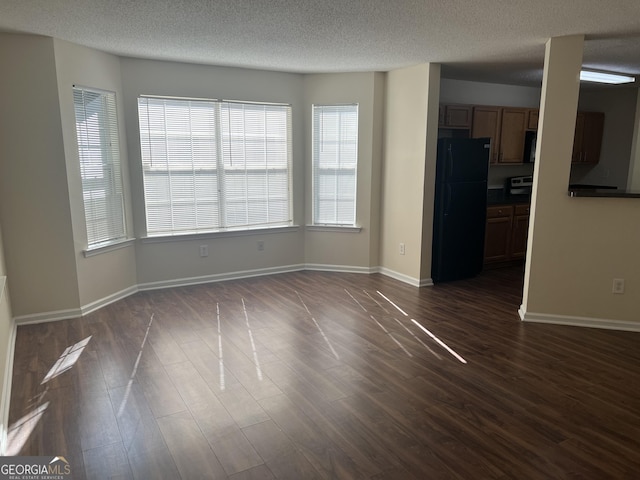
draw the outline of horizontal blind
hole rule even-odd
[[[89,248],[111,243],[126,238],[124,206],[115,93],[77,87],[73,87],[73,94],[77,137],[88,244]]]
[[[313,105],[313,223],[328,225],[356,225],[356,193],[358,142],[358,105],[351,104],[347,105]]]
[[[148,234],[161,234],[291,224],[290,210],[291,112],[289,105],[280,105],[204,100],[140,97],[138,103]]]

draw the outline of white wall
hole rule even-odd
[[[612,185],[622,189],[626,189],[633,137],[638,91],[637,87],[619,87],[611,86],[596,88],[586,88],[582,86],[579,96],[578,110],[604,112],[605,116],[601,155],[599,164],[591,166],[573,165],[570,179],[571,183],[595,184],[600,185]]]
[[[0,34],[0,64],[3,70],[0,79],[0,217],[4,238],[5,259],[14,316],[25,316],[42,312],[65,311],[79,308],[78,278],[75,266],[75,257],[62,130],[54,53],[54,41],[50,38],[25,35]]]
[[[526,265],[523,301],[520,313],[524,320],[635,329],[640,328],[640,267],[638,251],[640,240],[640,202],[636,199],[594,198],[569,198],[566,188],[569,178],[578,96],[578,72],[581,65],[583,38],[577,36],[551,39],[547,46],[536,164]],[[625,295],[612,295],[612,282],[614,278],[626,279]]]
[[[440,103],[450,103],[503,106],[529,108],[539,108],[541,89],[538,87],[530,87],[501,84],[478,82],[443,78],[441,81],[440,98]]]
[[[258,270],[297,268],[304,263],[304,227],[283,232],[264,231],[233,236],[223,234],[176,238],[169,241],[145,240],[146,231],[137,109],[137,97],[143,94],[283,103],[291,103],[293,116],[293,197],[294,223],[304,226],[304,188],[305,168],[303,75],[135,59],[122,59],[121,63],[124,98],[124,114],[126,123],[134,224],[134,231],[139,240],[136,247],[137,283],[147,287],[169,284],[177,279],[192,279],[202,281],[235,272],[252,272]],[[209,245],[209,257],[199,257],[199,245]],[[257,251],[257,240],[264,241],[264,251]]]
[[[439,88],[439,65],[425,64],[391,71],[387,75],[385,109],[384,155],[382,183],[382,234],[380,263],[385,273],[416,285],[430,282],[430,272],[425,272],[428,276],[423,278],[423,253],[431,257],[431,251],[424,252],[423,214],[428,207],[425,203],[425,182],[435,181],[425,177],[427,150],[427,124],[430,111],[435,116],[437,129],[437,105],[430,105],[429,88]],[[432,68],[438,69],[437,85],[433,85],[431,72]],[[400,242],[405,245],[405,254],[401,255],[399,249]],[[431,198],[431,211],[433,208],[433,199]]]
[[[337,229],[321,231],[309,229],[305,235],[305,263],[313,265],[326,265],[367,268],[378,266],[380,228],[379,224],[380,210],[379,186],[380,182],[383,102],[380,93],[384,87],[384,75],[379,73],[310,74],[304,77],[304,88],[307,172],[305,186],[306,224],[312,224],[312,108],[313,104],[359,103],[357,201],[356,224],[362,228],[360,232],[341,231]]]
[[[81,306],[87,306],[121,292],[127,292],[136,287],[135,253],[134,244],[113,251],[109,251],[85,258],[84,252],[87,247],[87,238],[77,142],[72,87],[76,85],[112,91],[116,93],[120,148],[120,159],[122,168],[128,233],[132,237],[133,225],[130,204],[126,132],[124,122],[120,62],[118,57],[81,46],[55,39],[54,43],[58,90],[66,164],[69,197],[73,230],[75,262],[78,278],[78,286]]]

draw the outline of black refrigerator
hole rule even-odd
[[[487,179],[489,163],[490,138],[473,139],[453,138],[443,138],[438,140],[437,154],[431,276],[436,283],[473,277],[482,271],[483,261],[487,202]]]

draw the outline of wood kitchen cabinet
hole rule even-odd
[[[487,209],[487,217],[485,235],[484,262],[485,264],[505,261],[509,260],[509,256],[513,218],[513,207],[510,205],[502,205],[500,206],[489,206]]]
[[[523,163],[525,138],[525,133],[528,123],[528,109],[521,108],[484,106],[475,106],[473,109],[472,138],[480,138],[487,137],[491,138],[492,149],[490,158],[492,164],[516,164]]]
[[[510,249],[511,259],[525,259],[527,244],[530,205],[514,205],[514,214],[511,235],[511,247]]]
[[[527,129],[530,130],[537,130],[538,126],[539,116],[539,110],[537,109],[529,109],[528,112]]]
[[[597,164],[599,161],[601,149],[604,124],[604,113],[600,112],[577,112],[572,161],[573,164]]]
[[[458,128],[471,128],[472,118],[472,106],[468,105],[460,105],[446,104],[444,105],[440,105],[439,112],[439,126],[443,127]]]
[[[484,265],[504,263],[524,259],[526,252],[530,206],[526,204],[518,205],[504,205],[488,206],[487,211],[487,216],[485,236]]]
[[[491,144],[490,163],[494,164],[498,163],[499,153],[500,132],[502,108],[489,106],[473,106],[473,113],[471,138],[485,138],[487,137],[491,139]]]
[[[498,163],[506,164],[523,163],[525,139],[525,132],[527,127],[528,117],[528,110],[523,108],[502,108],[502,117],[500,139],[500,155],[498,159]]]

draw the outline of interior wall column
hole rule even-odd
[[[555,37],[547,41],[546,46],[533,186],[522,305],[519,314],[524,320],[527,312],[543,312],[548,283],[553,283],[554,267],[562,263],[559,259],[564,253],[555,235],[565,229],[567,220],[558,207],[566,202],[570,172],[580,83],[579,76],[582,63],[584,35],[575,36]]]

